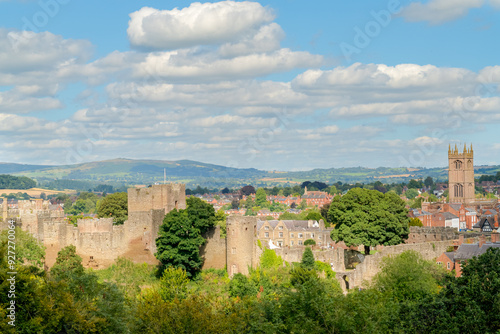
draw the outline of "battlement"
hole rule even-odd
[[[163,209],[166,213],[174,209],[185,209],[186,205],[185,198],[185,184],[163,184],[161,185],[153,185],[147,188],[128,188],[128,210],[129,214],[135,212],[140,212]]]

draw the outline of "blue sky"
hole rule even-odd
[[[18,1],[0,0],[0,153],[4,162],[62,164],[119,158],[175,160],[188,159],[241,168],[251,167],[270,170],[300,170],[318,168],[361,166],[424,167],[445,166],[448,144],[463,146],[464,142],[474,144],[476,165],[499,164],[500,142],[496,139],[500,121],[499,64],[500,0],[362,1],[230,1],[193,3],[189,1],[80,1],[62,0]]]

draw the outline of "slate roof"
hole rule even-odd
[[[483,229],[484,224],[485,226],[486,221],[487,221],[493,230],[494,226],[494,220],[490,218],[486,217],[485,217],[481,219],[480,220],[480,221],[476,223],[473,227],[474,228],[479,228]]]
[[[444,252],[445,255],[453,262],[454,262],[455,256],[455,252]]]
[[[479,256],[485,253],[488,249],[492,247],[495,248],[500,248],[500,243],[491,243],[489,242],[484,244],[480,248],[478,243],[472,244],[464,244],[460,245],[456,252],[455,251],[454,258],[456,260],[466,260],[470,259],[475,256]]]
[[[443,217],[444,215],[445,220],[450,219],[452,219],[459,218],[459,217],[449,212],[442,212]]]
[[[461,204],[450,204],[450,208],[451,207],[456,210],[458,210],[456,211],[460,210]]]
[[[290,231],[302,231],[319,230],[319,224],[317,221],[313,221],[316,226],[308,227],[308,221],[306,220],[283,220],[280,222],[284,223],[285,227]],[[278,220],[269,220],[267,221],[273,229],[275,229],[280,221]],[[257,225],[257,229],[260,230],[263,225],[264,225],[265,221],[258,220]]]

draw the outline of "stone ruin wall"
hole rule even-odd
[[[206,238],[207,242],[201,247],[200,254],[204,260],[202,269],[216,268],[214,269],[224,269],[226,266],[226,238],[222,238],[220,235],[220,226],[216,226],[216,227],[209,230],[204,236]]]

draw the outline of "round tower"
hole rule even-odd
[[[256,265],[254,258],[255,256],[255,243],[257,232],[257,217],[245,216],[228,216],[226,228],[227,236],[226,262],[229,277],[231,277],[238,272],[248,276],[249,271],[248,268]]]

